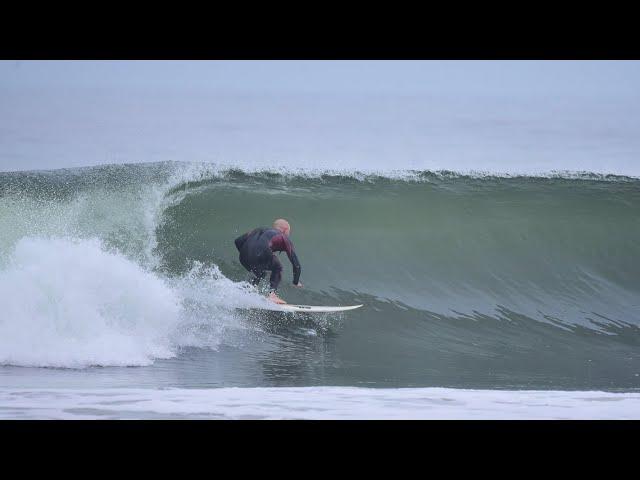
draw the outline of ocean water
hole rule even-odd
[[[456,99],[366,97],[209,97],[107,92],[8,93],[4,90],[0,132],[0,418],[640,418],[640,182],[637,104],[608,99],[598,102],[564,98],[535,108],[535,104],[476,99],[472,105]],[[265,289],[253,289],[237,258],[233,238],[280,216],[289,219],[302,270],[303,290],[293,289],[287,256],[281,294],[290,303],[345,305],[364,303],[362,309],[341,314],[308,315],[263,311]]]
[[[62,395],[58,389],[105,388],[187,389],[330,386],[385,388],[393,399],[407,387],[431,399],[431,388],[474,390],[547,390],[635,392],[640,384],[639,241],[640,182],[633,177],[592,175],[533,177],[466,176],[448,173],[406,172],[398,176],[343,174],[252,172],[219,169],[207,164],[162,163],[102,166],[77,169],[1,173],[0,226],[0,290],[4,296],[0,332],[0,384],[36,395]],[[341,314],[294,314],[260,310],[265,294],[250,287],[233,245],[233,238],[277,213],[292,221],[292,236],[303,266],[303,290],[292,289],[287,271],[281,294],[292,303],[345,305],[363,303],[363,309]],[[319,389],[320,395],[332,409],[337,390]],[[611,405],[634,405],[638,397],[611,397]],[[362,395],[366,405],[374,391],[351,389],[339,395]],[[387,413],[374,408],[369,415],[396,417],[403,411],[397,406]],[[408,417],[422,416],[418,410],[405,410]],[[266,411],[265,418],[281,415]]]

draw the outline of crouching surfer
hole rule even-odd
[[[255,276],[250,282],[256,287],[265,275],[266,271],[271,271],[269,300],[279,304],[287,303],[279,297],[276,292],[282,278],[282,265],[274,252],[285,251],[293,267],[293,285],[301,289],[302,285],[299,281],[301,267],[289,236],[291,231],[289,223],[283,219],[278,219],[273,222],[272,228],[259,227],[235,239],[235,244],[239,252],[239,262],[250,272]]]

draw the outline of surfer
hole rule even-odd
[[[279,304],[287,303],[278,296],[276,292],[282,277],[282,265],[274,252],[285,251],[293,266],[293,285],[301,289],[302,285],[299,281],[301,267],[293,246],[289,238],[291,229],[289,223],[283,219],[278,219],[273,222],[272,228],[259,227],[235,239],[235,245],[240,253],[239,258],[240,262],[247,270],[255,275],[251,282],[254,286],[258,285],[267,271],[271,271],[269,300]]]

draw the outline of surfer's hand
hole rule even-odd
[[[293,284],[294,287],[299,288],[303,288],[303,284],[300,282],[297,283],[299,284]]]

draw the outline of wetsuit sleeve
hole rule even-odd
[[[249,236],[252,232],[253,231],[250,231],[235,239],[235,244],[238,250],[239,252],[246,241]]]
[[[301,266],[298,259],[294,249],[293,245],[289,239],[285,237],[286,245],[287,246],[286,251],[289,259],[293,266],[293,284],[297,286],[301,272]]]

